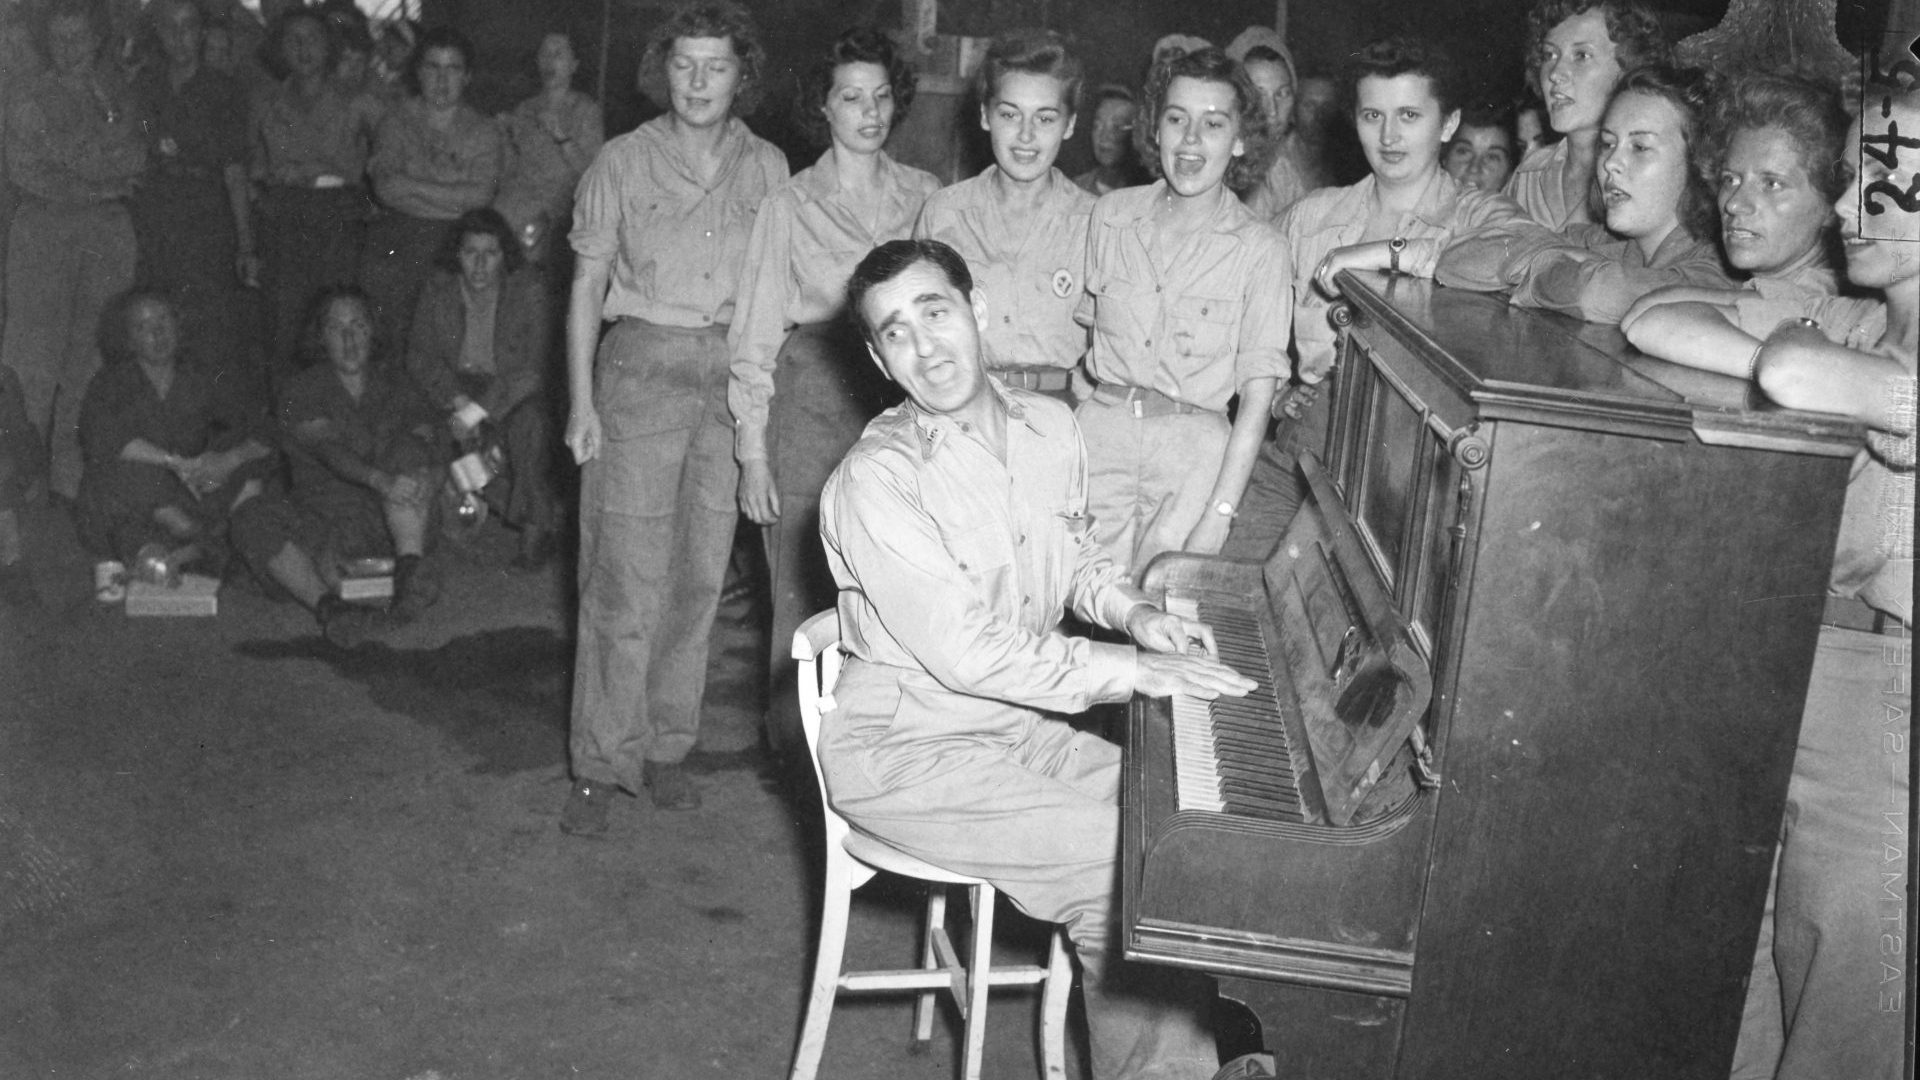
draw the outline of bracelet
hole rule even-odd
[[[1745,367],[1744,380],[1750,383],[1754,381],[1761,352],[1764,348],[1766,343],[1762,341],[1757,343],[1750,356]]]
[[[1407,245],[1407,240],[1403,237],[1394,237],[1388,241],[1388,247],[1390,254],[1390,272],[1397,275],[1401,272],[1400,264],[1401,254]]]

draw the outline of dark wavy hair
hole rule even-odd
[[[801,92],[794,101],[796,124],[815,146],[829,145],[831,137],[823,111],[839,68],[849,64],[872,63],[886,71],[894,102],[893,127],[897,128],[906,118],[915,95],[915,74],[884,33],[871,27],[859,26],[843,32],[804,77]]]
[[[149,287],[136,287],[114,296],[102,310],[96,329],[96,343],[105,364],[110,366],[133,362],[136,354],[131,332],[131,315],[139,305],[150,302],[160,304],[174,314],[176,332],[180,331],[181,314],[179,306],[166,291]],[[176,350],[176,359],[184,360],[185,349]],[[178,344],[185,345],[182,338]]]
[[[976,71],[973,82],[974,97],[983,109],[988,105],[1001,79],[1012,73],[1022,73],[1055,78],[1063,84],[1063,96],[1066,114],[1070,117],[1077,115],[1085,75],[1083,64],[1066,37],[1056,32],[1042,29],[1022,29],[1005,32],[994,39]]]
[[[1651,65],[1669,65],[1673,63],[1672,44],[1657,14],[1637,0],[1538,0],[1528,13],[1529,36],[1526,58],[1528,84],[1540,94],[1539,78],[1543,48],[1548,34],[1563,21],[1595,10],[1602,11],[1607,32],[1616,49],[1615,58],[1622,70]]]
[[[1415,75],[1426,79],[1442,115],[1461,109],[1463,98],[1460,72],[1450,53],[1437,43],[1413,36],[1395,35],[1368,43],[1351,57],[1345,91],[1349,115],[1357,99],[1357,89],[1361,80],[1368,77],[1390,79],[1403,75]]]
[[[334,304],[345,301],[358,304],[374,329],[369,358],[369,366],[382,366],[385,344],[379,334],[378,320],[374,318],[374,304],[367,292],[358,285],[342,283],[326,286],[316,292],[308,304],[302,324],[296,355],[299,367],[303,369],[328,362],[322,327],[327,312]]]
[[[640,87],[644,95],[662,108],[671,108],[665,64],[675,41],[682,38],[728,38],[740,63],[740,80],[732,105],[733,116],[749,115],[759,106],[764,90],[767,56],[756,22],[744,7],[726,0],[682,4],[651,32],[640,65]]]
[[[1252,82],[1243,65],[1227,56],[1222,49],[1210,46],[1193,52],[1181,54],[1154,66],[1143,92],[1143,108],[1134,130],[1135,145],[1140,161],[1152,178],[1160,178],[1158,128],[1173,80],[1184,77],[1228,86],[1233,90],[1244,153],[1230,163],[1225,178],[1226,187],[1235,192],[1248,191],[1263,178],[1277,146],[1260,92]]]
[[[416,95],[420,93],[419,70],[429,51],[437,49],[450,49],[458,53],[470,77],[475,71],[475,49],[470,39],[463,31],[451,26],[437,26],[422,33],[409,57],[406,67],[406,80],[409,90]]]
[[[1836,200],[1852,178],[1851,166],[1843,160],[1846,135],[1852,122],[1837,85],[1790,74],[1749,74],[1727,81],[1712,97],[1696,163],[1706,181],[1715,188],[1733,138],[1739,131],[1777,128],[1788,136],[1816,190],[1828,204]]]
[[[461,272],[459,253],[466,237],[475,234],[493,235],[498,241],[503,258],[503,270],[509,274],[519,269],[525,262],[524,253],[509,224],[498,211],[489,206],[466,211],[453,223],[435,257],[435,264],[442,269],[457,274]]]
[[[1712,96],[1710,76],[1704,70],[1667,65],[1648,65],[1629,70],[1619,80],[1609,101],[1608,110],[1624,95],[1631,93],[1660,99],[1671,105],[1680,117],[1688,173],[1677,212],[1681,225],[1695,240],[1713,240],[1717,236],[1719,216],[1714,188],[1703,173],[1692,164],[1699,146]]]
[[[872,342],[872,328],[866,325],[862,309],[863,297],[874,288],[894,279],[916,264],[926,261],[938,268],[967,301],[971,301],[974,284],[973,278],[964,258],[950,246],[940,241],[928,239],[897,239],[882,244],[872,249],[857,265],[848,281],[846,310],[868,341]]]

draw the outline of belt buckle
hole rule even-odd
[[[1144,403],[1141,399],[1134,397],[1130,397],[1129,402],[1133,418],[1140,419],[1144,418]]]

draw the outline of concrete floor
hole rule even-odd
[[[90,599],[87,567],[62,520],[48,512],[28,522],[45,611],[0,610],[0,1077],[423,1080],[573,1077],[782,1077],[790,1060],[817,927],[817,807],[810,774],[782,775],[759,755],[757,666],[765,642],[751,594],[729,603],[720,628],[698,768],[705,808],[671,815],[622,798],[605,840],[567,838],[555,828],[567,787],[565,740],[571,621],[564,570],[525,578],[503,572],[513,539],[496,525],[438,556],[448,594],[424,619],[385,642],[340,655],[321,644],[306,613],[229,583],[214,619],[134,619]],[[925,1055],[908,1053],[909,998],[846,1001],[836,1011],[821,1076],[854,1080],[955,1076],[950,1010]],[[865,966],[908,966],[914,961],[918,898],[904,887],[871,889],[857,907],[850,955]],[[995,997],[988,1077],[1035,1076],[1034,993],[1012,990]],[[1003,911],[1008,960],[1038,958],[1045,932]]]

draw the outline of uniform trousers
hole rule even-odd
[[[925,672],[850,661],[833,693],[835,708],[823,716],[819,755],[831,805],[857,829],[936,866],[989,880],[1027,915],[1065,927],[1080,965],[1095,1080],[1207,1080],[1219,1065],[1208,1019],[1214,990],[1209,979],[1193,972],[1126,963],[1120,956],[1114,917],[1118,884],[1121,754],[1112,743],[1012,704],[993,706],[943,690]],[[984,706],[992,710],[992,724],[975,723]]]
[[[737,520],[738,468],[733,455],[733,426],[726,399],[730,357],[723,326],[685,330],[624,318],[604,336],[596,363],[595,400],[603,436],[599,454],[582,468],[581,483],[578,632],[569,749],[575,779],[640,790],[643,761],[679,762],[694,748],[704,696],[709,640]]]
[[[890,403],[890,387],[853,329],[843,322],[797,325],[786,338],[776,360],[775,393],[769,418],[768,451],[781,507],[780,518],[764,530],[772,602],[767,733],[770,746],[783,751],[801,744],[795,665],[788,653],[793,633],[812,613],[835,606],[837,591],[819,532],[819,497],[828,477],[860,436],[867,422]]]
[[[1756,953],[1732,1076],[1737,1080],[1893,1080],[1901,1073],[1903,1015],[1900,991],[1912,928],[1903,925],[1904,893],[1909,881],[1907,816],[1911,690],[1911,639],[1824,626],[1820,635],[1792,772],[1775,880]]]
[[[316,189],[273,185],[255,204],[256,242],[261,262],[261,278],[272,380],[277,386],[300,369],[301,334],[314,297],[325,287],[357,283],[368,208],[367,196],[358,188]],[[389,342],[396,349],[403,342]]]
[[[99,318],[109,299],[132,286],[137,247],[128,212],[119,202],[64,206],[28,198],[17,207],[10,231],[7,258],[8,313],[0,359],[18,374],[29,419],[45,434],[50,446],[50,480],[52,491],[69,499],[77,497],[83,465],[78,426],[82,396],[101,362],[96,335]]]
[[[1223,460],[1231,427],[1225,415],[1205,412],[1136,417],[1129,403],[1104,401],[1098,395],[1083,402],[1075,412],[1087,447],[1089,466],[1088,509],[1093,518],[1093,535],[1115,561],[1128,566],[1136,581],[1153,557],[1165,551],[1182,551],[1191,532],[1209,510],[1209,500]]]

